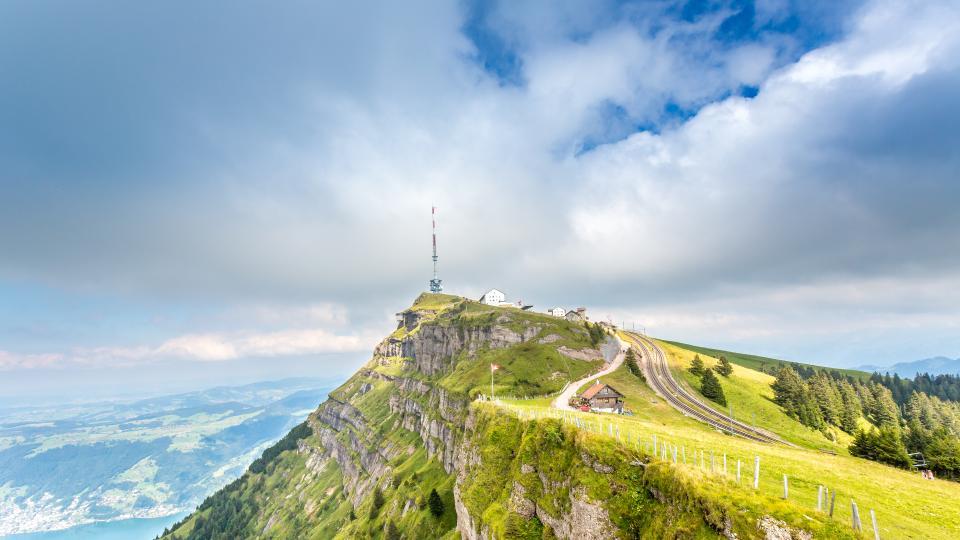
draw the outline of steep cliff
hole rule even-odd
[[[671,468],[628,448],[595,438],[554,420],[522,421],[495,405],[476,400],[490,389],[490,363],[501,365],[494,382],[496,395],[540,396],[556,392],[567,382],[601,369],[604,360],[582,324],[508,308],[493,308],[453,296],[424,294],[403,314],[396,330],[376,347],[372,359],[323,403],[306,422],[255,463],[245,475],[216,494],[165,535],[170,538],[461,538],[468,539],[527,538],[748,537],[768,534],[757,525],[766,517],[761,509],[718,502],[705,491],[673,473]],[[801,537],[804,532],[773,520],[767,524],[782,538]]]

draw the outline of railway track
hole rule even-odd
[[[650,339],[634,333],[626,333],[629,342],[640,350],[643,361],[641,366],[648,382],[655,391],[672,406],[683,414],[708,424],[722,431],[734,434],[755,441],[772,444],[795,446],[764,430],[745,424],[719,412],[692,395],[676,381],[670,371],[663,350]]]

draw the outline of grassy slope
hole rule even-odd
[[[871,374],[860,370],[833,368],[798,362],[794,362],[766,357],[692,345],[674,341],[663,341],[664,342],[690,351],[715,357],[723,354],[733,363],[758,371],[765,371],[772,367],[778,367],[782,365],[789,365],[795,363],[812,367],[817,369],[829,371],[836,371],[864,381],[868,380]]]
[[[734,418],[776,433],[792,443],[811,448],[844,454],[852,439],[849,435],[837,429],[830,430],[836,439],[835,443],[820,432],[809,428],[784,414],[781,408],[773,402],[773,392],[770,386],[774,380],[773,376],[738,365],[734,363],[732,376],[719,378],[729,405],[727,412],[732,408]],[[702,352],[696,352],[661,341],[657,341],[667,356],[668,363],[676,379],[687,385],[694,395],[699,395],[700,379],[687,370],[695,354],[699,354],[706,367],[711,368],[717,365],[717,359]]]
[[[582,349],[591,347],[587,334],[581,325],[547,315],[510,308],[488,306],[474,302],[467,302],[456,324],[465,327],[487,324],[497,324],[520,334],[530,327],[539,327],[539,332],[533,339],[505,349],[481,350],[471,357],[464,353],[458,358],[454,369],[439,380],[440,386],[459,394],[464,394],[473,397],[480,393],[486,394],[490,393],[490,364],[496,364],[502,367],[494,375],[494,391],[498,395],[536,396],[558,392],[567,381],[579,378],[599,369],[604,364],[602,360],[590,362],[571,358],[558,352],[559,347],[564,346],[573,349]],[[552,341],[548,343],[538,343],[541,339],[549,337]]]
[[[618,444],[636,448],[639,436],[642,448],[651,443],[652,436],[685,449],[690,464],[676,466],[679,478],[697,474],[711,485],[707,488],[718,497],[750,498],[754,455],[761,458],[760,493],[768,496],[769,509],[780,515],[792,516],[800,522],[818,524],[828,519],[815,511],[817,486],[823,484],[838,492],[833,521],[844,526],[850,523],[850,499],[857,501],[866,530],[870,533],[869,510],[876,510],[882,538],[960,538],[960,514],[956,501],[960,500],[960,484],[944,481],[927,481],[912,473],[843,454],[833,455],[806,448],[791,448],[761,444],[723,434],[680,414],[658,397],[624,367],[603,378],[626,395],[626,407],[634,412],[634,416],[601,415],[593,413],[568,413],[590,424],[595,436],[612,442],[609,432],[610,423],[619,428],[623,440]],[[737,366],[732,380],[723,381],[725,390],[734,400],[735,411],[743,397],[733,387],[738,384],[757,392],[766,375]],[[728,459],[728,473],[701,473],[692,456],[699,450],[705,450],[708,470],[711,452],[716,454],[718,470],[725,452]],[[515,401],[504,405],[509,408],[540,415],[557,414],[544,403]],[[782,430],[802,442],[805,438],[787,417],[780,413],[778,421],[771,417],[765,427]],[[787,474],[790,482],[789,504],[780,501],[783,474]],[[734,482],[737,459],[743,462],[741,486]],[[678,348],[665,345],[669,353],[684,355]],[[820,440],[815,446],[824,446],[829,444],[821,435]]]

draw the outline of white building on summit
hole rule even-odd
[[[547,313],[555,317],[563,318],[566,314],[566,309],[559,307],[555,307],[547,310]]]
[[[495,306],[499,306],[505,303],[506,295],[501,291],[496,289],[492,289],[480,297],[479,301],[484,304]]]
[[[514,307],[524,310],[528,310],[534,306],[531,305],[526,305],[521,301],[511,302],[506,300],[506,294],[497,289],[492,289],[479,298],[479,302],[488,305],[500,307]]]

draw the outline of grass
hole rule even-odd
[[[802,366],[808,366],[819,370],[830,371],[836,371],[863,381],[869,380],[871,374],[860,370],[833,368],[798,362],[789,361],[754,355],[692,345],[674,341],[661,341],[661,343],[668,343],[677,347],[698,353],[716,357],[723,355],[732,363],[757,371],[766,372],[784,365],[789,366],[793,364],[798,364]]]
[[[564,413],[568,419],[578,418],[585,427],[580,429],[614,447],[636,450],[651,444],[652,436],[686,451],[689,463],[697,451],[705,451],[707,468],[711,451],[716,456],[718,467],[724,453],[728,460],[728,474],[703,472],[697,464],[670,466],[680,478],[692,475],[706,483],[713,496],[749,500],[754,497],[751,483],[753,458],[759,455],[761,462],[759,493],[773,501],[769,509],[799,516],[802,521],[830,521],[815,510],[817,486],[823,484],[838,493],[833,522],[845,526],[850,523],[851,499],[857,501],[866,530],[870,532],[869,509],[876,510],[882,538],[960,538],[960,513],[956,505],[960,497],[960,483],[922,480],[919,475],[840,453],[833,455],[807,447],[795,448],[763,444],[724,434],[682,415],[660,399],[623,366],[603,379],[625,394],[625,406],[635,415],[624,416],[574,412]],[[722,383],[736,409],[748,403],[766,407],[765,375],[736,365],[733,378]],[[803,433],[808,428],[795,426],[780,412],[781,420],[775,418],[773,409],[764,409],[758,416],[758,424],[801,443],[812,437],[814,447],[830,444],[818,434],[821,440]],[[547,417],[559,414],[545,403],[505,402],[501,406],[528,417]],[[664,343],[672,365],[685,361],[688,351]],[[788,475],[790,486],[789,502],[777,501],[782,493],[783,474]],[[738,459],[743,463],[741,484],[735,482],[735,466]],[[608,434],[611,426],[622,435],[619,442]]]
[[[774,395],[771,386],[774,380],[772,376],[734,363],[732,374],[728,377],[718,376],[729,406],[726,408],[713,404],[716,409],[726,412],[733,411],[734,418],[746,423],[760,427],[777,434],[789,442],[810,448],[840,453],[845,453],[852,439],[848,434],[834,428],[831,432],[836,440],[830,440],[819,431],[810,428],[784,414],[780,406],[773,402]],[[695,354],[699,354],[707,368],[712,368],[718,364],[717,358],[661,341],[657,342],[664,351],[670,368],[676,379],[687,386],[693,395],[699,396],[700,378],[687,370]]]

